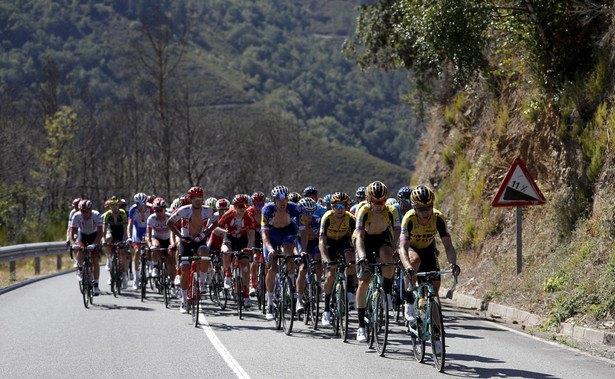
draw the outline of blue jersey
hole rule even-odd
[[[314,212],[314,216],[319,218],[320,219],[322,218],[327,211],[327,208],[324,207],[318,203],[316,203],[316,208]]]
[[[301,206],[293,202],[288,202],[287,209],[286,211],[288,215],[288,222],[285,226],[294,223],[299,227],[299,230],[304,230],[306,227],[297,221],[301,218],[303,212]],[[267,230],[271,227],[273,227],[273,221],[274,215],[276,211],[276,207],[274,202],[270,202],[265,205],[262,210],[261,229]]]

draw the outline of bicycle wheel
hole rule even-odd
[[[314,274],[310,279],[310,288],[309,305],[310,315],[312,322],[312,330],[318,330],[319,315],[320,317],[319,310],[319,300],[320,302],[319,286]]]
[[[235,295],[237,307],[237,314],[240,320],[242,318],[243,298],[242,283],[241,272],[239,267],[234,268],[234,279]]]
[[[140,264],[140,280],[141,298],[142,303],[146,297],[147,283],[148,285],[147,280],[148,280],[147,276],[146,261],[143,259],[141,259]]]
[[[293,323],[295,314],[294,293],[293,287],[289,278],[285,277],[283,282],[282,299],[281,308],[283,324],[283,328],[286,335],[290,335],[292,332]]]
[[[89,308],[90,300],[90,295],[89,297],[91,283],[90,280],[87,270],[86,266],[84,263],[82,270],[82,277],[81,284],[83,301],[85,308]]]
[[[373,303],[371,291],[368,291],[368,295],[367,300],[365,316],[365,324],[366,342],[367,346],[371,349],[374,343],[374,329],[372,321],[375,315],[375,312],[373,307]]]
[[[445,355],[445,337],[442,313],[440,304],[438,298],[434,297],[430,302],[431,310],[430,322],[431,336],[431,344],[435,368],[440,372],[444,371]],[[436,344],[440,344],[439,349],[438,350]]]
[[[211,275],[213,275],[210,286],[209,285],[210,298],[214,304],[215,305],[220,306],[221,304],[220,294],[221,288],[221,283],[219,277],[219,271],[215,269],[214,268],[213,274]]]
[[[348,336],[349,314],[349,309],[347,291],[347,287],[346,280],[345,278],[340,281],[340,285],[338,297],[339,321],[340,326],[339,327],[341,333],[342,341],[346,343]]]
[[[377,297],[376,298],[376,316],[374,326],[374,334],[376,342],[376,349],[380,357],[384,355],[386,347],[388,335],[389,313],[388,302],[383,288],[379,288]]]
[[[116,273],[117,271],[117,260],[113,257],[111,261],[110,274],[110,283],[111,291],[115,298],[117,296]]]
[[[338,291],[339,283],[336,279],[333,289],[331,293],[330,306],[330,313],[332,330],[333,336],[339,336],[340,323],[339,312]]]
[[[394,290],[392,295],[393,299],[393,305],[395,313],[395,322],[398,323],[404,320],[401,309],[403,308],[403,276],[399,276],[401,275],[399,268],[396,268],[396,272]]]
[[[160,271],[160,273],[161,277],[160,277],[162,288],[165,306],[165,308],[169,308],[170,292],[170,287],[168,270],[165,262],[162,262],[162,267]]]
[[[228,303],[228,299],[230,296],[230,291],[224,287],[224,278],[221,271],[219,273],[219,283],[221,290],[220,307],[222,310],[226,309],[227,303]]]
[[[276,275],[276,279],[274,291],[274,301],[273,299],[274,306],[274,311],[273,309],[274,314],[275,324],[276,330],[280,330],[282,325],[282,310],[281,312],[282,306],[282,287],[280,283],[279,275]]]
[[[412,344],[414,356],[418,363],[423,363],[425,354],[425,341],[421,338],[422,334],[422,321],[418,316],[416,321],[408,326]]]
[[[195,326],[198,327],[199,321],[198,322],[199,316],[200,289],[198,272],[194,272],[192,276],[191,283],[191,291],[192,313],[192,320]]]
[[[259,264],[258,269],[257,297],[259,308],[262,312],[262,314],[266,314],[266,286],[265,282],[266,274],[266,269],[265,264]]]

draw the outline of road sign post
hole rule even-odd
[[[521,273],[522,265],[522,207],[532,205],[541,205],[546,203],[546,200],[527,169],[519,157],[517,157],[512,164],[499,189],[492,203],[492,207],[516,207],[516,220],[517,268],[517,274]]]

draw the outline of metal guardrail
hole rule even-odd
[[[35,274],[40,274],[40,256],[53,255],[57,255],[57,266],[59,270],[61,267],[61,260],[62,254],[67,253],[66,242],[45,242],[41,243],[34,243],[0,247],[0,262],[10,261],[10,272],[15,273],[15,261],[19,259],[30,258],[35,257]]]

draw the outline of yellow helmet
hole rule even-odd
[[[366,195],[369,201],[373,201],[386,200],[388,197],[388,189],[385,184],[379,181],[375,181],[367,186],[366,191]]]

